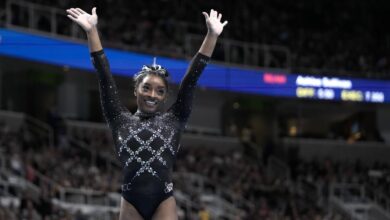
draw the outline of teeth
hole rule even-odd
[[[149,105],[153,106],[157,104],[157,102],[155,101],[145,101],[147,105]]]

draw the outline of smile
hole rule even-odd
[[[146,105],[152,107],[156,106],[157,105],[157,101],[145,100]]]

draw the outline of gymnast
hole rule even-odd
[[[118,95],[117,88],[111,73],[109,63],[101,44],[97,29],[98,19],[95,6],[90,15],[79,8],[71,8],[67,10],[68,17],[80,26],[86,32],[91,59],[98,76],[101,104],[104,116],[108,125],[111,130],[115,145],[115,151],[121,163],[123,175],[122,195],[119,219],[144,220],[154,219],[159,220],[169,220],[178,219],[175,200],[173,196],[172,169],[179,147],[180,138],[191,112],[193,96],[197,81],[209,61],[215,47],[218,38],[227,22],[221,22],[222,14],[212,9],[209,13],[203,12],[208,31],[199,50],[193,58],[181,82],[176,101],[167,111],[163,111],[164,104],[168,93],[167,70],[154,62],[153,65],[145,66],[134,76],[135,87],[134,92],[138,109],[134,114],[130,113],[121,103]]]

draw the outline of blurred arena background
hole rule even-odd
[[[88,11],[97,6],[100,33],[109,58],[122,101],[132,112],[136,109],[131,76],[156,56],[158,63],[172,71],[172,99],[177,91],[177,82],[184,73],[188,60],[195,53],[206,30],[201,12],[212,8],[222,12],[229,23],[220,39],[210,64],[201,78],[189,124],[183,137],[174,175],[175,193],[180,219],[268,220],[326,220],[390,220],[390,29],[387,24],[390,19],[390,2],[382,0],[375,1],[279,0],[234,1],[230,0],[194,1],[174,0],[145,1],[137,0],[62,1],[39,0],[24,1],[4,0],[0,5],[0,219],[8,220],[21,219],[52,219],[99,220],[118,219],[120,196],[121,172],[113,151],[111,135],[102,117],[97,80],[90,61],[84,33],[65,16],[65,8],[78,7]]]

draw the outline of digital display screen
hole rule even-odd
[[[326,100],[379,103],[390,103],[390,81],[360,79],[356,78],[315,76],[304,74],[292,74],[267,72],[230,67],[221,65],[209,64],[198,81],[199,86],[235,92],[256,94],[268,96]],[[6,56],[29,60],[73,68],[85,69],[94,74],[94,71],[90,59],[87,45],[64,40],[5,29],[0,29],[0,56]],[[125,51],[106,48],[105,51],[110,62],[111,69],[112,73],[131,77],[140,70],[143,65],[152,63],[153,56]],[[167,58],[163,57],[157,57],[157,63],[165,67],[170,73],[172,83],[179,83],[183,76],[190,61]]]

